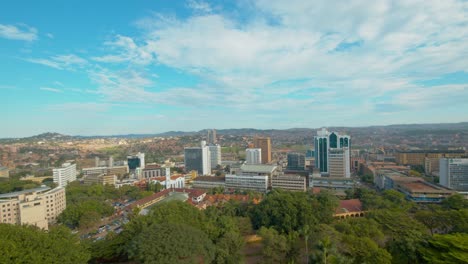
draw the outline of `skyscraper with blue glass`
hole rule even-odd
[[[317,132],[317,136],[314,137],[314,141],[315,167],[319,170],[322,175],[330,175],[330,170],[334,171],[333,176],[336,176],[336,171],[344,171],[337,174],[343,177],[350,177],[350,151],[351,143],[350,136],[346,135],[342,135],[336,132],[329,132],[327,129],[323,128]],[[334,152],[331,156],[330,149]],[[339,149],[341,151],[334,151]],[[340,157],[337,155],[343,155]]]

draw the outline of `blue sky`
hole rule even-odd
[[[51,131],[74,135],[101,135],[135,133],[154,133],[176,130],[192,131],[207,128],[273,128],[380,125],[402,123],[468,122],[468,1],[354,1],[346,2],[289,0],[285,1],[266,0],[214,1],[85,1],[27,1],[17,0],[3,2],[0,14],[0,104],[1,117],[0,137],[21,137]]]

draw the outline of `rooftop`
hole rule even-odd
[[[225,181],[225,177],[208,176],[200,176],[196,178],[195,177],[194,181],[201,181],[218,182],[223,182]]]
[[[239,168],[243,171],[241,172],[246,172],[265,173],[272,173],[277,167],[276,165],[258,164],[244,164]]]
[[[411,192],[416,193],[422,193],[420,192],[427,193],[442,193],[450,192],[452,191],[442,186],[438,186],[430,184],[422,180],[418,180],[420,181],[406,182],[399,182],[399,185],[404,188]]]
[[[341,200],[339,201],[339,205],[335,212],[336,214],[345,213],[361,212],[362,210],[362,204],[360,200],[358,199],[351,199],[347,200]]]
[[[14,192],[2,194],[0,194],[0,199],[5,198],[13,198],[23,194],[31,193],[36,192],[43,192],[51,189],[51,188],[46,186],[44,187],[39,187],[25,190]]]
[[[463,150],[397,150],[398,153],[462,153],[462,154],[466,152]]]

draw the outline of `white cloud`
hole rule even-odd
[[[46,36],[51,39],[54,39],[54,35],[51,33],[46,33]]]
[[[441,97],[449,103],[455,96],[437,89],[428,89],[417,82],[468,69],[467,47],[468,37],[468,3],[461,1],[379,1],[370,3],[366,1],[354,1],[346,5],[327,1],[307,1],[295,0],[287,1],[262,0],[254,2],[254,13],[237,21],[238,16],[226,12],[217,14],[207,3],[189,0],[188,6],[194,10],[194,14],[183,19],[159,14],[139,20],[137,24],[143,33],[137,37],[119,35],[103,44],[109,53],[91,58],[98,63],[108,63],[124,69],[114,71],[102,69],[92,73],[92,79],[100,86],[96,92],[112,100],[122,101],[135,100],[148,103],[174,104],[201,107],[225,107],[239,111],[273,111],[279,108],[298,115],[318,114],[333,111],[349,118],[395,106],[401,109],[427,108],[438,103],[434,98]],[[190,87],[174,87],[161,91],[146,67],[161,64],[174,69],[183,74],[194,75],[201,81]],[[458,93],[466,94],[466,89],[456,88]],[[412,100],[422,93],[427,94]]]
[[[57,112],[74,113],[90,112],[92,113],[101,112],[105,112],[109,110],[110,109],[112,105],[110,104],[105,103],[85,102],[68,102],[70,103],[57,104],[53,104],[48,106],[46,110],[51,111]]]
[[[41,87],[40,90],[52,92],[57,93],[61,93],[64,92],[60,89],[48,87]]]
[[[190,0],[187,2],[187,6],[195,11],[206,13],[208,13],[212,11],[211,5],[207,3],[208,2],[194,0]]]
[[[38,31],[34,28],[26,25],[22,25],[16,26],[12,25],[0,24],[0,37],[7,38],[5,39],[19,40],[28,41],[30,42],[36,40]]]
[[[72,70],[76,68],[76,67],[80,68],[88,64],[87,60],[76,55],[72,54],[68,54],[66,55],[61,55],[53,56],[47,59],[39,58],[32,58],[26,59],[27,61],[43,65],[57,69],[64,70]]]

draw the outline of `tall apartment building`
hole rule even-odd
[[[52,189],[49,187],[40,187],[38,188],[30,189],[12,193],[0,194],[0,223],[17,224],[24,224],[33,225],[46,230],[48,229],[48,224],[55,223],[58,216],[66,207],[65,189],[63,187],[59,187]]]
[[[206,146],[206,142],[202,141],[200,147],[190,147],[184,148],[184,162],[186,171],[190,171],[194,170],[198,172],[199,175],[211,175],[211,164],[210,152],[208,146]]]
[[[208,130],[207,131],[207,141],[209,145],[213,145],[217,143],[217,141],[216,130],[214,129],[210,129]]]
[[[247,148],[246,151],[246,163],[249,164],[261,164],[262,162],[262,150],[259,148]]]
[[[271,155],[271,150],[272,152],[271,145],[271,141],[270,137],[255,137],[254,140],[254,147],[256,148],[260,148],[261,150],[261,155],[262,163],[265,164],[269,164],[271,161],[272,160]]]
[[[344,164],[345,170],[344,177],[350,177],[351,174],[350,169],[350,153],[351,141],[350,136],[338,134],[337,132],[330,132],[324,128],[316,132],[318,133],[314,138],[314,144],[315,148],[314,152],[315,156],[315,167],[319,169],[322,175],[328,175],[330,172],[330,155],[331,151],[340,150],[342,151],[344,158]],[[338,158],[334,153],[333,159],[335,163]]]
[[[64,163],[61,168],[54,168],[53,171],[53,180],[57,185],[61,187],[65,187],[68,183],[76,180],[77,171],[76,170],[76,164],[66,163]]]
[[[305,155],[301,153],[293,152],[291,152],[287,154],[287,170],[295,170],[300,171],[305,170]]]
[[[217,167],[217,165],[221,165],[221,146],[217,144],[215,145],[209,145],[208,147],[210,154],[210,163],[211,169],[213,169]]]
[[[468,158],[459,159],[445,158],[441,158],[439,168],[440,166],[440,184],[448,188],[458,191],[468,191]]]

